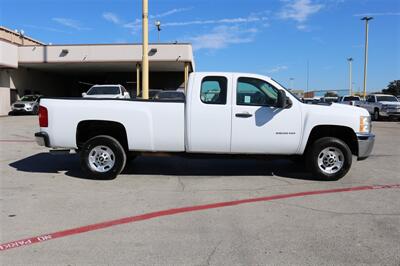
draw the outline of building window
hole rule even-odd
[[[218,104],[222,105],[226,104],[227,98],[227,78],[225,77],[213,76],[208,76],[210,77],[206,77],[202,80],[200,97],[202,102],[206,104]]]

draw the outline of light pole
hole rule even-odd
[[[158,44],[160,41],[160,35],[161,27],[161,23],[158,19],[155,23],[156,29],[157,27],[158,37]]]
[[[289,78],[290,82],[290,88],[288,89],[293,89],[293,84],[294,78]]]
[[[352,66],[353,58],[349,57],[351,58],[348,58],[347,60],[349,63],[349,95],[351,96],[353,95],[352,88]]]
[[[142,48],[142,98],[145,99],[149,99],[149,70],[148,49],[148,0],[142,0],[142,33],[143,38],[142,43],[143,41]]]
[[[307,78],[306,91],[308,94],[309,88],[309,60],[307,60]]]
[[[365,21],[365,48],[364,67],[364,80],[363,95],[364,99],[366,98],[367,80],[367,74],[368,56],[368,42],[369,26],[368,28],[369,20],[373,20],[373,17],[369,17],[367,16],[360,19]]]

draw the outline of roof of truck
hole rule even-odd
[[[254,73],[238,72],[225,72],[215,71],[213,72],[202,71],[198,72],[193,72],[198,74],[215,75],[228,75],[228,74],[252,76],[263,76],[271,79],[271,77],[266,75]]]
[[[92,86],[102,87],[117,86],[123,86],[119,84],[96,84]]]

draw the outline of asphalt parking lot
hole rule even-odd
[[[277,264],[338,265],[372,264],[400,266],[400,122],[375,122],[372,129],[377,136],[374,152],[369,159],[359,162],[355,161],[349,174],[338,182],[315,181],[298,165],[286,160],[267,161],[257,160],[193,160],[178,158],[158,158],[138,157],[116,180],[106,181],[87,180],[80,171],[77,155],[49,155],[46,149],[33,143],[33,133],[38,130],[37,118],[33,116],[0,117],[1,231],[1,243],[23,242],[0,246],[1,265],[25,265],[29,264],[66,265],[86,264],[103,265],[269,265]]]

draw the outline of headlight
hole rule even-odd
[[[360,119],[360,133],[370,133],[371,131],[371,120],[370,116],[361,116]]]

